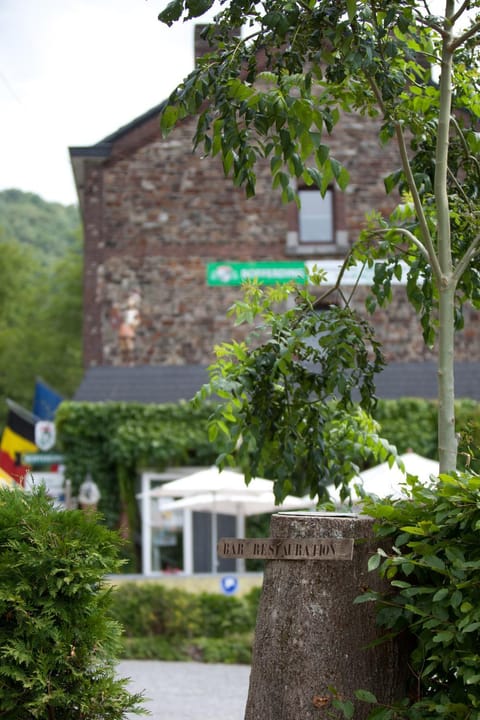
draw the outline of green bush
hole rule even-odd
[[[250,662],[252,640],[261,588],[255,588],[245,596],[235,597],[211,593],[190,593],[179,589],[167,588],[160,583],[150,581],[146,583],[124,583],[113,590],[111,614],[125,629],[121,653],[124,658],[152,658],[164,660],[195,660],[209,662]]]
[[[432,487],[424,487],[415,478],[410,478],[409,499],[390,501],[366,501],[365,512],[377,519],[376,530],[378,538],[389,538],[394,544],[390,555],[381,550],[370,558],[369,566],[372,571],[380,568],[381,575],[390,581],[391,592],[385,597],[369,591],[359,598],[358,602],[377,601],[379,624],[384,627],[387,635],[409,632],[414,641],[410,657],[411,685],[403,702],[396,708],[374,707],[371,718],[420,720],[447,719],[465,720],[480,718],[480,478],[474,474],[460,473],[452,476],[442,475]]]
[[[246,635],[235,635],[231,636],[227,639],[213,638],[198,638],[189,652],[195,651],[194,655],[195,659],[208,663],[241,664],[250,664],[253,639],[253,633]]]
[[[119,571],[118,555],[119,537],[98,523],[98,518],[79,511],[57,511],[42,489],[30,494],[17,490],[0,489],[0,716],[13,720],[49,719],[54,720],[115,720],[126,717],[126,713],[140,708],[141,696],[127,693],[126,680],[116,679],[114,658],[120,646],[121,628],[108,616],[112,593],[102,582],[105,574]]]
[[[200,626],[201,634],[211,638],[220,638],[237,633],[241,633],[251,629],[251,617],[247,603],[240,598],[222,595],[202,593],[198,595],[197,600],[200,612]]]
[[[126,658],[131,659],[171,661],[187,661],[191,659],[189,656],[188,651],[184,648],[182,643],[172,643],[171,640],[160,636],[150,636],[146,637],[127,637],[124,639],[122,655]]]
[[[437,401],[415,398],[402,398],[395,400],[380,400],[374,412],[374,417],[379,423],[381,428],[380,433],[396,446],[399,453],[404,453],[410,449],[421,455],[434,459],[438,457],[437,448],[438,444],[437,431]],[[467,399],[460,399],[455,402],[456,426],[459,437],[459,467],[469,467],[480,473],[480,459],[472,448],[480,448],[480,403]]]

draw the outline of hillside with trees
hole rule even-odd
[[[28,409],[32,406],[35,378],[40,377],[64,396],[70,398],[81,378],[82,370],[81,348],[83,243],[78,208],[45,201],[37,195],[13,189],[0,192],[0,245],[2,256],[0,268],[0,425],[6,413],[5,398],[9,397]]]

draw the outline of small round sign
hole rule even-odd
[[[237,591],[238,587],[238,579],[233,576],[226,576],[221,578],[221,587],[223,592],[228,595],[232,595]]]

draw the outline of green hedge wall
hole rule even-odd
[[[113,590],[111,611],[112,617],[124,627],[122,656],[126,658],[146,658],[168,660],[192,660],[212,662],[250,663],[251,652],[260,588],[255,588],[246,595],[239,597],[208,593],[192,593],[179,589],[167,588],[160,583],[149,582],[145,583],[123,583]]]
[[[437,402],[413,398],[404,398],[397,400],[380,400],[374,414],[381,427],[381,434],[391,441],[396,446],[399,453],[403,453],[411,449],[419,454],[437,460]],[[459,440],[459,464],[462,468],[469,463],[476,471],[480,471],[478,452],[480,445],[480,403],[467,399],[463,399],[456,402],[456,421]]]

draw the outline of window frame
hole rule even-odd
[[[289,204],[288,228],[286,242],[286,254],[294,256],[330,255],[345,251],[348,247],[348,233],[345,226],[344,193],[340,192],[334,186],[329,186],[328,191],[331,195],[332,221],[332,241],[305,241],[300,238],[300,211],[295,202]],[[307,186],[303,184],[294,189],[298,192],[320,192],[316,186]]]

